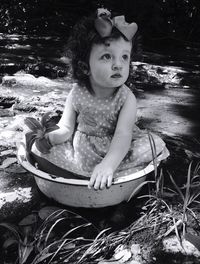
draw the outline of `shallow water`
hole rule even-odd
[[[28,73],[32,73],[37,76],[46,76],[55,78],[59,76],[63,76],[65,73],[64,64],[60,58],[63,52],[65,44],[65,41],[58,37],[50,36],[23,35],[13,34],[4,34],[0,33],[0,51],[1,55],[0,62],[0,76],[3,76],[5,74],[13,74],[17,71],[24,70]]]

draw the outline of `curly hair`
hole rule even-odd
[[[94,44],[105,44],[108,39],[118,39],[122,37],[127,41],[127,39],[117,28],[113,27],[111,34],[107,37],[101,37],[95,28],[94,23],[96,15],[94,14],[88,17],[84,17],[77,23],[75,25],[72,29],[72,33],[68,40],[68,43],[66,49],[66,56],[70,59],[71,65],[72,75],[75,80],[77,80],[78,84],[86,86],[87,89],[91,91],[91,89],[87,72],[89,71],[89,58],[91,49]],[[134,48],[135,44],[134,42],[135,36],[132,41]],[[132,48],[132,54],[134,49]]]

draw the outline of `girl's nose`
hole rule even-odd
[[[116,60],[113,62],[112,69],[115,70],[121,70],[122,69],[122,65],[120,61],[121,60]]]

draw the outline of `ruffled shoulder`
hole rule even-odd
[[[83,98],[85,97],[86,93],[86,89],[85,87],[81,87],[77,84],[74,84],[73,87],[69,93],[69,95],[68,95],[70,99],[75,111],[78,112],[80,111],[80,105],[81,103]]]
[[[121,97],[123,100],[125,102],[128,95],[131,91],[130,88],[125,85],[124,84],[121,88]]]
[[[123,106],[126,100],[128,95],[131,91],[126,85],[122,85],[124,86],[120,87],[115,96],[114,100],[118,107],[118,110],[120,110]]]

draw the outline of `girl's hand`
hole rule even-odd
[[[113,170],[111,167],[104,165],[106,164],[100,163],[94,169],[89,182],[88,187],[90,190],[92,186],[93,186],[95,190],[101,189],[101,190],[105,188],[105,187],[109,188],[111,186],[113,177]]]

